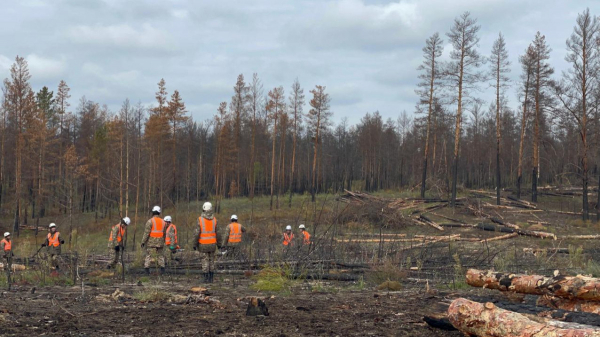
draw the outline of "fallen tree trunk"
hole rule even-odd
[[[600,235],[564,235],[566,236],[561,236],[558,238],[562,240],[565,239],[579,239],[584,240],[589,239],[593,240],[600,239]]]
[[[577,299],[567,299],[550,296],[540,296],[537,301],[537,306],[543,306],[555,309],[559,309],[574,312],[580,312],[596,314],[600,314],[600,302],[589,301]]]
[[[493,217],[489,219],[495,223],[499,224],[503,226],[515,229],[519,229],[520,227],[514,224],[509,223],[497,218]]]
[[[496,337],[600,337],[600,330],[590,326],[554,321],[548,321],[544,323],[540,323],[528,318],[521,314],[499,308],[490,302],[483,304],[462,298],[455,299],[448,309],[449,321],[459,330],[468,335]]]
[[[510,233],[508,234],[499,236],[487,239],[482,240],[479,242],[489,242],[496,241],[513,238],[518,236],[518,233]]]
[[[526,294],[543,295],[545,294],[568,299],[580,299],[590,301],[600,301],[600,279],[580,275],[574,276],[568,276],[558,275],[550,277],[539,275],[530,275],[499,273],[492,271],[483,271],[475,269],[469,269],[466,275],[466,279],[468,284],[475,287],[482,287],[504,291],[512,291]]]
[[[485,223],[481,223],[474,227],[481,230],[492,231],[508,233],[518,233],[519,235],[536,237],[541,238],[550,238],[555,240],[557,239],[555,234],[546,232],[525,230],[521,229],[510,228],[505,226],[498,226],[491,224]]]

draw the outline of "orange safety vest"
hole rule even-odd
[[[239,223],[231,223],[230,226],[230,230],[228,242],[231,243],[238,243],[242,241],[242,237],[241,226]]]
[[[216,230],[217,220],[216,218],[209,220],[199,216],[200,232],[199,243],[207,245],[210,244],[216,244],[217,242]]]
[[[12,241],[9,241],[5,239],[1,240],[3,241],[0,241],[4,243],[4,251],[11,251],[11,249]]]
[[[152,228],[150,233],[150,237],[156,238],[160,238],[164,237],[164,224],[165,224],[163,220],[157,217],[154,217],[151,219],[152,223]]]
[[[123,237],[125,233],[125,229],[118,224],[114,226],[113,225],[113,229],[115,226],[119,226],[119,228],[117,234],[117,240],[119,243],[121,242]],[[113,233],[111,230],[111,234],[109,240],[109,241],[113,241]]]
[[[171,224],[167,229],[167,234],[172,226],[174,229],[174,235],[175,233],[174,241],[174,245],[178,245],[177,229],[175,225],[173,224]],[[165,240],[165,244],[167,245],[171,245],[171,241],[170,236],[167,235]]]
[[[56,231],[53,237],[51,233],[48,233],[48,237],[47,235],[48,240],[48,244],[49,248],[51,246],[57,247],[61,244],[60,243],[58,238],[60,233]]]
[[[303,243],[306,245],[309,245],[310,243],[310,239],[311,235],[306,231],[303,231],[302,233],[304,237]]]
[[[292,232],[289,236],[288,234],[284,232],[283,236],[284,236],[283,244],[284,246],[293,245],[294,234]]]

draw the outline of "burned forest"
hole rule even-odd
[[[6,69],[0,97],[0,235],[0,335],[263,336],[329,335],[334,336],[600,336],[600,119],[600,16],[591,9],[577,8],[563,18],[572,26],[559,46],[549,33],[527,26],[516,38],[488,17],[458,10],[444,22],[445,30],[427,30],[427,37],[419,40],[418,60],[401,61],[384,72],[400,70],[413,75],[410,91],[412,110],[385,111],[360,98],[371,90],[327,81],[336,70],[290,59],[285,65],[294,76],[285,84],[274,60],[269,71],[248,73],[244,58],[230,62],[234,77],[220,78],[214,88],[165,75],[154,78],[135,69],[112,76],[85,62],[82,73],[125,82],[128,75],[153,87],[143,95],[123,83],[117,105],[102,88],[66,75],[54,83],[36,53],[20,52],[12,59],[5,58],[0,47],[0,71]],[[103,43],[114,38],[123,53],[133,46],[123,42],[134,31],[116,25],[95,41],[83,27],[69,32],[70,38]],[[154,55],[147,38],[128,43],[142,47],[144,62],[176,54],[182,47],[159,40],[168,47]],[[357,58],[332,29],[314,50],[341,50]],[[333,2],[369,13],[384,7],[352,1]],[[383,79],[396,92],[408,91],[402,81]],[[377,37],[365,33],[373,49],[385,49]],[[170,13],[183,22],[193,15],[177,11]],[[295,39],[301,49],[300,35],[287,32],[286,38]],[[413,4],[398,2],[405,15]],[[152,24],[142,24],[144,32],[153,34]],[[379,31],[379,24],[362,29]]]

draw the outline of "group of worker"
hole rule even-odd
[[[285,227],[285,231],[283,234],[283,243],[284,247],[290,247],[294,246],[296,239],[295,235],[292,231],[292,227],[289,225]],[[302,245],[307,246],[311,244],[311,235],[306,229],[305,225],[301,224],[299,227],[300,233],[298,240]]]
[[[215,264],[215,257],[219,249],[227,249],[229,254],[236,256],[238,247],[246,230],[238,221],[237,215],[231,215],[229,224],[225,228],[223,240],[219,240],[222,232],[217,231],[217,220],[214,214],[211,202],[205,202],[202,207],[202,213],[198,219],[193,238],[193,250],[202,253],[202,269],[205,282],[212,283],[214,278]],[[164,249],[165,245],[169,250],[171,258],[180,250],[177,233],[177,228],[172,222],[171,216],[160,217],[161,213],[161,206],[154,206],[152,210],[152,217],[146,222],[141,244],[141,248],[146,250],[144,265],[145,273],[149,275],[152,261],[156,260],[162,275],[165,271],[165,260]],[[126,228],[131,222],[130,217],[123,217],[120,222],[112,227],[109,238],[108,246],[111,253],[111,259],[106,268],[111,269],[124,257]],[[58,258],[64,241],[57,230],[57,225],[52,222],[49,226],[49,232],[41,248],[47,247],[47,254],[49,261],[54,268],[59,269]],[[311,244],[311,237],[304,224],[299,225],[300,234],[297,241],[291,226],[286,226],[283,236],[283,245],[287,250],[298,242],[302,245],[307,246]],[[0,243],[0,252],[3,252],[8,265],[12,262],[12,243],[10,233],[6,232]]]
[[[47,247],[46,254],[47,257],[51,266],[58,270],[59,268],[58,258],[61,253],[61,247],[64,241],[57,230],[57,226],[54,222],[49,225],[49,232],[46,237],[40,248]],[[1,241],[0,239],[0,250],[3,254],[4,259],[7,263],[7,266],[11,266],[13,254],[11,236],[10,232],[5,232]]]

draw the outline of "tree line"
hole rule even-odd
[[[310,194],[314,202],[316,193],[358,189],[372,192],[381,189],[408,188],[426,194],[446,195],[454,205],[459,187],[496,188],[499,197],[501,189],[512,189],[519,198],[526,195],[537,202],[538,186],[546,184],[571,184],[583,186],[583,217],[587,220],[599,201],[589,200],[590,183],[600,175],[600,110],[600,23],[587,9],[579,15],[571,37],[566,41],[567,59],[572,68],[557,76],[550,62],[550,47],[539,31],[519,58],[519,65],[510,64],[505,39],[500,32],[487,58],[479,49],[479,25],[468,11],[455,19],[446,37],[451,48],[449,61],[441,61],[445,40],[438,32],[426,40],[416,93],[418,97],[414,115],[403,112],[395,119],[384,119],[378,111],[366,113],[357,125],[350,125],[345,118],[334,124],[330,97],[326,87],[318,84],[306,91],[297,79],[288,87],[279,86],[266,90],[257,74],[237,76],[229,102],[221,102],[212,120],[193,121],[178,90],[170,92],[163,78],[158,82],[154,105],[146,106],[125,99],[118,111],[110,111],[106,105],[82,97],[74,103],[68,84],[61,80],[54,91],[45,86],[36,92],[32,87],[27,61],[18,55],[3,86],[0,133],[0,208],[3,217],[13,218],[13,231],[50,215],[92,212],[98,220],[116,213],[130,216],[157,203],[166,207],[208,198],[214,200],[217,212],[222,198],[269,195],[271,209],[290,206],[295,194]],[[481,100],[482,92],[492,89],[495,97],[490,103]],[[517,70],[520,74],[518,82],[510,82],[508,72]],[[508,95],[516,95],[519,105],[509,106]]]

